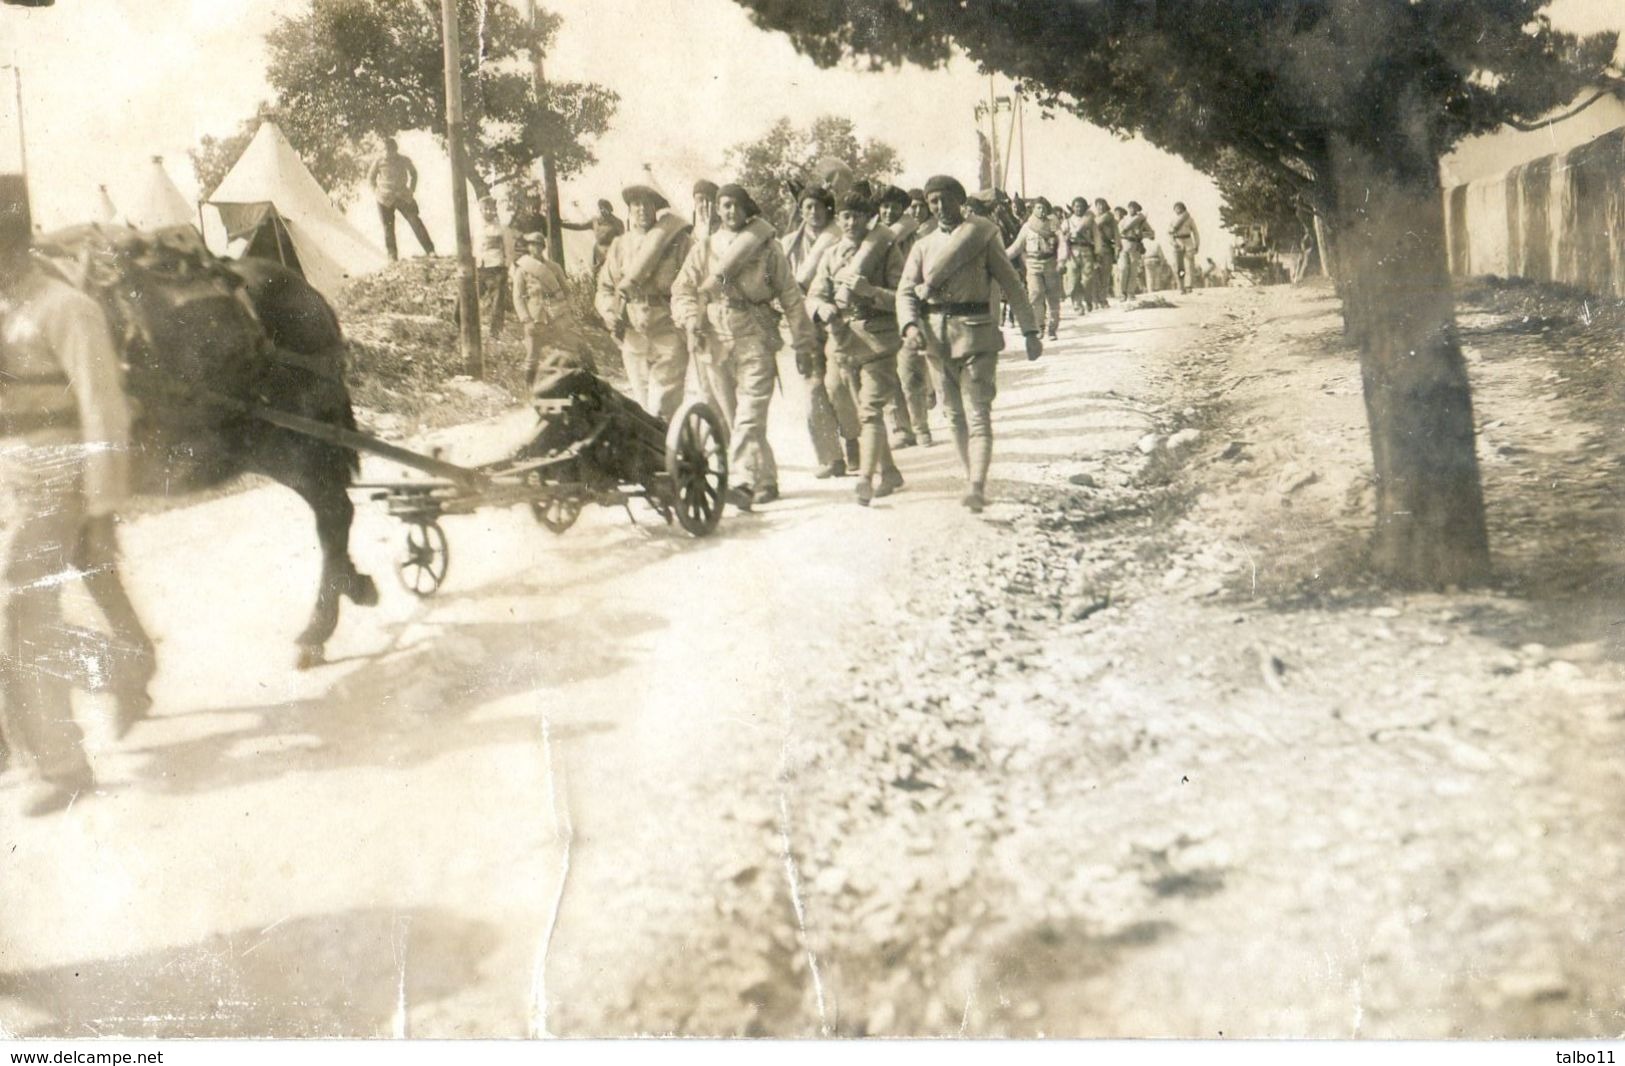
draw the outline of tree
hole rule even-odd
[[[817,164],[825,158],[837,159],[852,170],[854,181],[886,182],[902,168],[895,148],[871,137],[860,142],[853,122],[845,117],[828,115],[817,118],[803,130],[795,127],[789,118],[781,118],[758,139],[740,143],[727,150],[727,163],[739,183],[750,191],[768,217],[782,229],[788,228],[795,208],[787,199],[787,190],[811,180]]]
[[[907,62],[940,66],[956,48],[983,66],[1017,80],[1045,106],[1064,109],[1108,130],[1138,133],[1203,170],[1212,170],[1222,149],[1232,148],[1269,169],[1305,196],[1332,230],[1349,333],[1359,344],[1376,484],[1373,567],[1399,584],[1439,586],[1483,579],[1489,564],[1470,390],[1457,337],[1444,246],[1437,160],[1461,137],[1537,118],[1601,79],[1614,79],[1615,33],[1582,38],[1556,31],[1541,13],[1547,0],[1085,0],[1065,4],[946,0],[737,0],[760,26],[787,32],[798,48],[823,66],[855,59],[877,66]]]
[[[1273,251],[1297,250],[1307,229],[1313,212],[1301,190],[1285,180],[1274,170],[1260,164],[1232,149],[1224,149],[1218,156],[1209,174],[1221,194],[1220,217],[1225,227],[1235,233],[1245,233],[1254,227],[1260,227],[1267,236],[1267,246]]]
[[[204,135],[189,153],[201,189],[201,199],[207,200],[236,163],[264,121],[275,121],[319,182],[338,206],[343,207],[352,199],[356,188],[366,173],[368,161],[359,146],[329,130],[313,116],[283,113],[269,103],[262,102],[252,117],[243,121],[232,134],[222,137]]]
[[[302,15],[281,18],[267,37],[270,54],[268,79],[276,95],[274,111],[286,119],[289,138],[302,152],[316,142],[329,149],[407,130],[432,130],[444,142],[445,102],[439,0],[314,0]],[[482,196],[493,185],[526,174],[543,153],[552,153],[560,176],[576,174],[595,160],[588,142],[607,130],[619,97],[597,84],[553,81],[537,88],[529,58],[546,50],[562,24],[559,17],[541,12],[533,28],[502,0],[457,0],[463,45],[462,64],[465,143],[470,163],[469,179]],[[339,169],[339,191],[352,187],[361,173]]]

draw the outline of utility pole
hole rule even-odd
[[[564,266],[563,232],[560,214],[560,199],[554,155],[549,151],[544,151],[542,157],[544,201],[548,220],[548,249],[550,258],[560,267]],[[545,95],[546,87],[543,52],[540,47],[534,47],[532,54],[534,84],[539,98]],[[537,20],[537,11],[534,0],[527,0],[527,11],[531,28],[535,31]]]
[[[1020,177],[1021,193],[1024,199],[1027,195],[1027,188],[1025,182],[1025,146],[1024,123],[1024,96],[1018,94],[1016,99],[1020,161]]]
[[[460,345],[466,373],[476,380],[483,379],[484,364],[481,343],[477,278],[473,253],[467,193],[465,148],[463,141],[463,114],[460,66],[460,43],[456,0],[441,0],[442,13],[447,139],[450,161],[460,283],[459,294]]]
[[[993,76],[989,74],[989,92],[988,107],[990,142],[992,154],[992,164],[991,168],[995,190],[1002,187],[1001,170],[999,163],[998,136],[996,125],[997,103]]]

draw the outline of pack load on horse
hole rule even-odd
[[[336,627],[341,594],[365,606],[377,602],[375,583],[355,569],[347,550],[354,508],[347,491],[359,466],[355,449],[295,431],[264,418],[267,411],[354,431],[354,414],[343,376],[344,348],[337,317],[323,297],[296,273],[265,260],[226,261],[213,256],[190,225],[145,232],[123,227],[85,225],[45,234],[36,240],[35,255],[66,281],[95,298],[102,307],[126,364],[126,381],[137,415],[131,432],[136,489],[149,494],[184,494],[217,486],[245,472],[265,475],[296,491],[313,510],[323,556],[314,613],[298,639],[302,667],[322,661],[324,644]]]

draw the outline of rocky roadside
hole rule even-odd
[[[716,929],[698,932],[680,978],[698,990],[692,1014],[650,1022],[656,1031],[869,1035],[1279,1036],[1551,1036],[1618,1032],[1622,849],[1618,829],[1619,765],[1597,757],[1625,737],[1625,677],[1607,640],[1572,640],[1555,652],[1530,635],[1552,629],[1524,585],[1454,594],[1393,596],[1362,581],[1356,562],[1364,503],[1358,377],[1323,293],[1266,289],[1209,327],[1199,350],[1161,353],[1132,397],[1157,428],[1125,452],[1077,457],[1085,470],[1044,485],[1002,486],[988,520],[1008,525],[999,551],[947,549],[917,562],[932,578],[877,604],[875,619],[849,646],[889,652],[851,659],[828,691],[802,709],[786,751],[780,809],[731,812],[785,858],[785,869],[718,869]],[[1485,422],[1537,417],[1557,436],[1587,431],[1566,408],[1498,410],[1545,369],[1494,352],[1471,354]],[[1543,530],[1565,521],[1550,506],[1536,520]]]

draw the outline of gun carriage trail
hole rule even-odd
[[[545,534],[522,506],[447,517],[454,565],[440,594],[421,601],[390,585],[377,610],[346,612],[321,667],[293,672],[284,648],[320,558],[295,495],[265,486],[139,517],[125,528],[127,581],[161,648],[154,715],[121,742],[89,737],[101,792],[51,820],[5,820],[7,922],[0,948],[0,1031],[14,1035],[1032,1035],[1525,1037],[1619,1032],[1625,849],[1617,833],[1625,711],[1618,371],[1620,308],[1488,287],[1464,295],[1462,330],[1477,403],[1497,582],[1487,588],[1411,595],[1380,590],[1359,575],[1370,493],[1359,375],[1328,288],[1216,289],[1067,319],[1037,363],[1007,350],[1000,366],[993,473],[986,513],[967,513],[951,444],[898,452],[907,490],[860,509],[846,480],[816,481],[794,389],[773,410],[785,497],[694,541],[656,518],[590,508],[565,536]],[[467,463],[511,452],[534,416],[520,411],[413,442]],[[402,531],[381,509],[359,506],[351,549],[362,571],[393,571]],[[363,480],[395,476],[388,460],[366,458]]]

